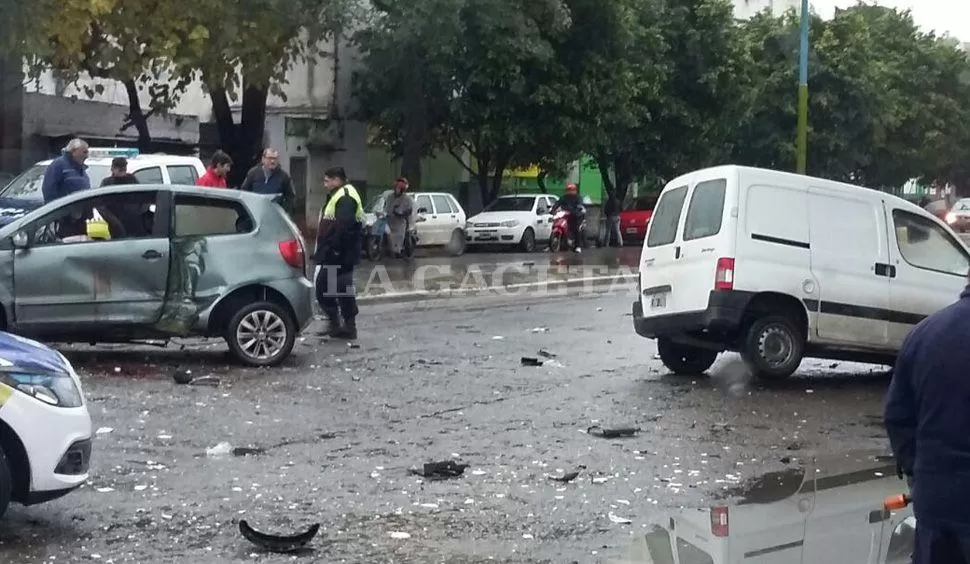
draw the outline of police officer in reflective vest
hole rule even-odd
[[[360,259],[362,251],[364,213],[360,197],[355,188],[348,182],[343,168],[335,167],[327,170],[324,175],[324,182],[330,192],[327,202],[320,213],[315,251],[313,258],[321,267],[315,281],[316,296],[320,306],[328,320],[329,326],[325,334],[333,338],[352,340],[357,339],[356,318],[358,311],[354,286],[354,270]]]

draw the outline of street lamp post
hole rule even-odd
[[[797,110],[797,173],[806,174],[807,158],[807,130],[808,108],[808,59],[809,37],[809,0],[802,0],[801,9],[801,19],[800,23],[801,29],[799,67],[798,101]]]

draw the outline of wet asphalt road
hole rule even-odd
[[[311,552],[294,559],[309,562],[601,562],[624,554],[640,525],[666,507],[707,504],[714,495],[739,481],[816,452],[831,454],[886,446],[878,416],[889,375],[884,367],[806,361],[797,378],[767,388],[744,383],[733,358],[721,358],[712,377],[669,377],[655,356],[655,345],[634,335],[629,315],[630,293],[561,298],[490,297],[367,306],[361,316],[359,349],[306,336],[289,365],[268,371],[228,367],[223,345],[190,343],[165,350],[137,347],[63,348],[83,375],[95,428],[106,428],[97,436],[91,483],[63,500],[30,508],[15,506],[0,523],[0,562],[291,562],[295,557],[260,553],[238,534],[237,521],[244,518],[258,528],[284,533],[323,523]],[[462,477],[430,483],[406,472],[411,465],[451,458],[471,465]],[[175,365],[222,379],[219,388],[175,385],[170,376]],[[607,440],[585,433],[589,425],[642,427],[637,437]],[[222,442],[265,449],[262,455],[210,457],[205,450]],[[536,356],[540,348],[557,356],[541,367],[520,366],[521,356]],[[561,485],[547,478],[585,466],[577,481]],[[610,513],[634,520],[632,525],[612,524]],[[391,532],[409,533],[410,539],[392,539]]]

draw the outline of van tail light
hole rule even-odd
[[[283,260],[289,265],[294,268],[305,270],[305,254],[301,242],[296,239],[285,241],[279,243],[279,250]]]
[[[735,263],[735,258],[723,258],[718,258],[714,286],[715,290],[733,290]]]
[[[725,506],[718,506],[710,508],[711,528],[711,532],[714,537],[729,537],[729,509]]]

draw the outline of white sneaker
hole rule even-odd
[[[580,254],[582,253],[582,249],[579,247],[578,246],[575,250],[576,253]]]

